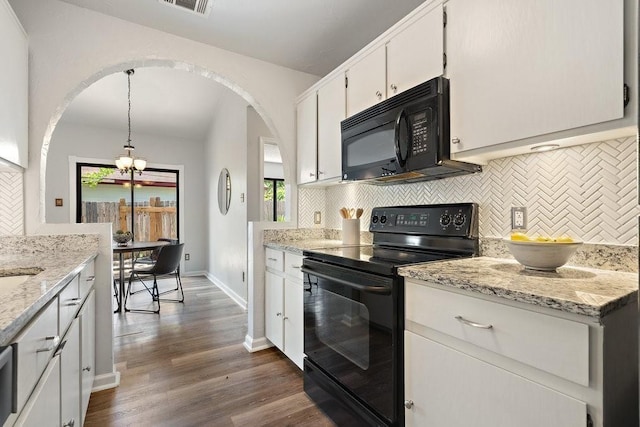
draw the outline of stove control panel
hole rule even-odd
[[[408,206],[396,207],[377,207],[372,210],[371,220],[369,230],[371,232],[444,236],[467,237],[477,237],[478,233],[477,204],[471,203],[460,203],[454,204]]]

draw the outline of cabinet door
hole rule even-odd
[[[297,154],[298,176],[298,183],[301,184],[315,181],[317,178],[317,96],[315,92],[305,98],[297,104]]]
[[[81,362],[81,381],[80,385],[81,389],[81,406],[82,426],[84,422],[95,375],[95,291],[92,290],[86,300],[79,314],[80,324],[81,354],[80,358]]]
[[[615,119],[623,117],[623,1],[545,0],[522,2],[507,0],[455,0],[447,3],[447,75],[450,80],[451,137],[461,141],[452,146],[452,152],[461,152]]]
[[[303,307],[303,285],[301,281],[289,279],[285,279],[284,292],[284,305],[285,309],[284,324],[284,330],[285,334],[284,341],[284,353],[290,359],[301,369],[303,369],[304,348]]]
[[[50,361],[44,373],[29,400],[14,425],[16,426],[35,427],[60,427],[60,356],[54,356]]]
[[[73,321],[63,340],[64,347],[62,349],[60,356],[60,395],[61,397],[60,418],[62,426],[69,426],[80,425],[81,418],[80,403],[81,405],[80,386],[81,377],[80,370],[80,330],[79,321],[76,317]]]
[[[405,411],[405,422],[407,426],[451,427],[513,427],[559,427],[584,426],[587,414],[586,404],[570,397],[420,336],[405,330],[405,400],[413,401],[413,406]]]
[[[380,46],[351,66],[347,72],[348,79],[347,92],[347,116],[350,116],[378,103],[386,98],[386,55],[385,46]]]
[[[318,90],[318,178],[322,180],[339,177],[341,176],[341,131],[340,122],[346,118],[346,98],[345,75],[340,73],[329,81]]]
[[[440,3],[407,27],[389,41],[387,45],[387,92],[389,97],[404,91],[430,79],[443,74],[444,32],[443,7]]]
[[[283,294],[284,278],[268,271],[265,274],[265,332],[266,338],[270,340],[280,350],[284,349],[283,319],[284,309]]]
[[[7,0],[0,0],[0,57],[3,63],[0,75],[0,134],[0,157],[22,167],[27,168],[28,124],[28,45],[26,35]]]

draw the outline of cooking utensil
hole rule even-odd
[[[348,217],[348,212],[346,208],[344,207],[339,210],[339,211],[343,219],[347,219]]]
[[[356,218],[358,218],[358,219],[362,216],[363,212],[363,209],[362,208],[358,208],[356,211]]]
[[[351,219],[355,218],[355,210],[354,208],[350,208],[349,210],[348,208],[348,218]]]

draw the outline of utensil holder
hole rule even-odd
[[[355,218],[353,219],[342,219],[342,240],[343,244],[348,245],[356,245],[360,244],[360,218]]]

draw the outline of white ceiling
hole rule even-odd
[[[213,0],[212,9],[208,19],[155,0],[63,0],[65,2],[187,38],[195,40],[294,69],[322,76],[335,68],[425,0]],[[137,69],[132,77],[132,134],[141,133],[170,136],[201,141],[205,139],[212,120],[211,112],[222,94],[230,90],[206,78],[185,71],[152,67]],[[115,73],[93,84],[74,99],[61,118],[61,123],[75,123],[124,131],[123,143],[127,139],[127,88],[126,73]]]
[[[212,0],[211,14],[206,18],[156,0],[62,0],[69,3],[156,29],[301,71],[320,76],[324,76],[414,9],[425,0]]]

